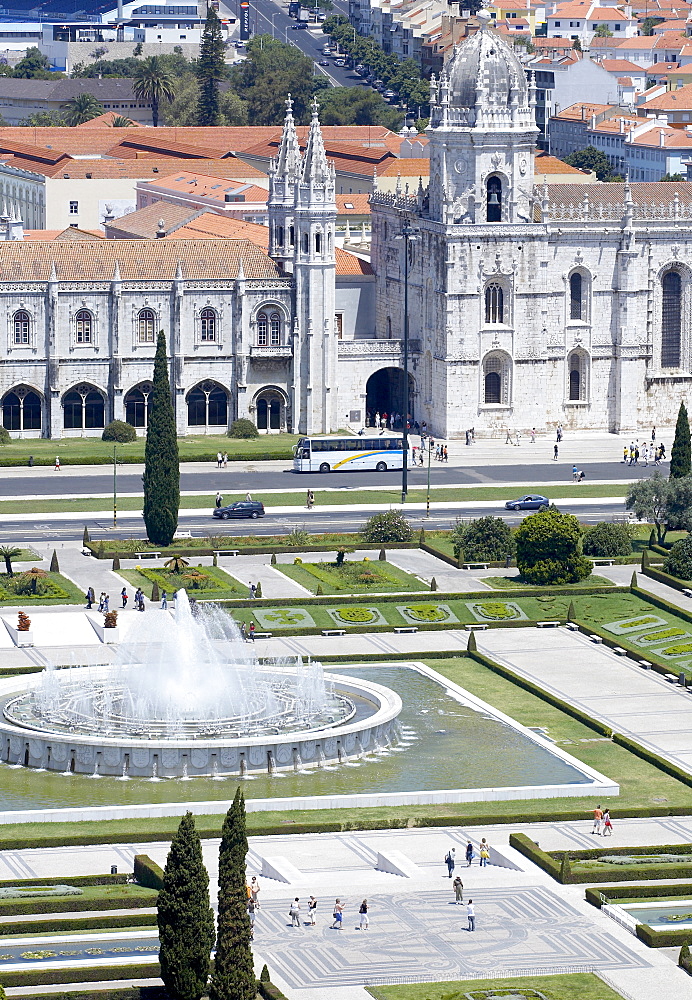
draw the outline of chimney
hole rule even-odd
[[[658,144],[660,148],[664,147],[665,143],[665,134],[662,128],[659,132],[659,142]]]
[[[625,130],[625,123],[624,119],[621,118],[619,121],[619,132],[620,134],[624,134]]]

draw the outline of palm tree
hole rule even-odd
[[[166,569],[174,573],[179,574],[188,567],[189,561],[178,555],[174,555],[171,559],[164,564]]]
[[[62,107],[64,115],[65,124],[73,127],[82,124],[102,115],[104,112],[104,108],[95,96],[89,93],[84,92],[77,95]]]
[[[134,93],[138,100],[150,102],[152,109],[152,118],[154,127],[158,127],[159,111],[159,105],[162,100],[172,101],[175,96],[175,84],[171,73],[158,56],[152,56],[145,58],[138,68],[133,83]]]
[[[114,115],[111,120],[111,127],[133,127],[134,124],[132,120],[121,115]]]
[[[13,577],[12,559],[17,557],[22,553],[20,548],[8,545],[0,546],[0,557],[4,559],[5,562],[6,572],[9,577]]]

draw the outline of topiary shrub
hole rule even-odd
[[[570,862],[568,854],[566,852],[562,859],[560,870],[560,882],[563,884],[569,884],[572,880],[572,875]]]
[[[688,535],[674,543],[670,551],[663,564],[663,571],[684,581],[692,580],[692,536]]]
[[[263,595],[262,592],[262,587],[261,582],[258,581],[256,588],[255,595],[256,599],[261,599]]]
[[[5,427],[0,425],[0,444],[9,444],[11,440],[11,437],[8,431]]]
[[[259,977],[261,982],[270,982],[270,975],[267,964],[264,964]]]
[[[379,561],[385,561],[387,560],[386,551],[384,548],[381,548],[378,557]]]
[[[575,583],[587,578],[592,573],[593,565],[582,553],[581,529],[578,519],[573,515],[562,513],[552,505],[548,510],[538,512],[525,518],[515,533],[517,549],[517,563],[521,576],[526,582],[536,585],[547,585]]]
[[[50,563],[50,572],[55,573],[59,573],[59,564],[56,550],[53,551]]]
[[[244,439],[255,438],[259,436],[259,431],[253,422],[248,419],[242,418],[234,420],[226,435],[231,438]]]
[[[105,428],[102,433],[102,440],[123,443],[134,442],[137,438],[137,434],[135,429],[132,425],[120,420],[112,420]]]
[[[273,567],[277,564],[276,553],[273,552],[271,555],[270,563]]]
[[[611,558],[621,556],[629,556],[632,552],[632,547],[629,527],[624,524],[602,522],[586,530],[584,535],[583,548],[584,554],[588,556]]]
[[[457,523],[450,536],[455,556],[458,560],[463,553],[463,562],[501,562],[514,555],[516,546],[513,534],[508,524],[501,518],[489,515],[467,523]]]
[[[365,524],[360,533],[365,542],[377,543],[408,542],[412,539],[412,530],[410,524],[400,512],[395,510],[391,510],[373,515]]]
[[[113,558],[112,565],[112,570],[115,571],[119,571],[121,567],[120,566],[120,560],[118,555],[117,555]]]

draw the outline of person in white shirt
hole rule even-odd
[[[475,910],[473,904],[473,900],[469,899],[467,906],[468,929],[470,933],[471,932],[475,931]]]

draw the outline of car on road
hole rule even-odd
[[[510,500],[505,503],[505,509],[510,510],[543,510],[550,506],[550,500],[544,496],[535,494],[529,494],[514,500]]]
[[[319,60],[318,65],[322,67],[326,67],[330,66],[330,62],[326,59],[321,59],[323,60]]]
[[[346,64],[344,59],[338,58],[337,58],[333,64],[337,67],[344,67]]]
[[[239,518],[246,517],[254,519],[265,516],[265,510],[262,502],[256,501],[240,501],[229,505],[217,508],[213,510],[213,516],[223,519]]]

